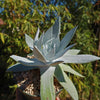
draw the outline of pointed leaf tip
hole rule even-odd
[[[7,69],[7,72],[19,72],[26,71],[34,69],[38,69],[40,67],[34,66],[25,66],[21,64],[18,63],[12,66]]]
[[[60,28],[60,17],[58,17],[57,20],[56,20],[54,25],[52,26],[45,32],[44,37],[43,39],[44,43],[49,40],[53,38],[58,38],[59,40]]]
[[[29,49],[33,50],[34,42],[34,41],[29,35],[25,34],[25,38],[26,44],[31,48]]]
[[[58,53],[57,53],[53,59],[54,59],[55,62],[58,58],[59,60],[59,57],[63,57],[63,55],[65,55],[67,51],[71,48],[77,44],[73,44],[71,45],[66,48],[61,50],[59,49]]]
[[[58,60],[63,61],[65,62],[63,63],[78,63],[76,64],[86,63],[98,60],[100,60],[100,57],[99,57],[92,55],[68,55],[66,56],[67,55],[63,56],[57,59],[56,61],[60,61]]]
[[[84,76],[80,74],[73,69],[68,65],[63,64],[59,64],[60,67],[65,71],[78,76],[83,77],[84,77]]]
[[[61,66],[58,65],[55,70],[55,73],[54,74],[56,78],[58,81],[62,86],[71,96],[74,100],[78,100],[78,94],[76,89],[74,85],[67,75],[66,74],[61,67]]]
[[[11,58],[20,63],[23,65],[28,66],[46,66],[46,64],[34,58],[35,59],[29,59],[27,58],[14,55],[12,55]]]
[[[69,31],[61,41],[60,45],[60,49],[64,49],[70,42],[74,35],[76,30],[78,27],[77,25],[76,27]]]
[[[46,61],[43,55],[42,56],[42,52],[35,46],[34,45],[33,53],[35,57],[36,58],[41,61],[43,62],[47,62]]]
[[[57,17],[57,21],[56,19],[54,26],[53,24],[53,35],[55,38],[59,38],[60,31],[61,23],[61,17]]]
[[[40,31],[39,27],[38,27],[36,35],[34,40],[37,41],[39,37],[39,33]]]

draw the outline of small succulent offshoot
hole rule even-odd
[[[60,40],[60,17],[58,17],[54,25],[51,27],[44,33],[39,37],[39,27],[38,29],[34,40],[29,36],[26,33],[25,35],[25,39],[27,44],[30,48],[32,51],[32,53],[27,56],[32,56],[32,58],[22,57],[14,55],[10,56],[13,59],[18,62],[18,63],[10,67],[7,71],[18,72],[23,72],[35,69],[39,69],[40,71],[40,92],[41,100],[55,100],[56,96],[55,98],[54,80],[54,76],[57,79],[60,84],[70,95],[74,100],[78,100],[78,94],[76,89],[74,85],[67,75],[66,72],[68,72],[78,76],[83,77],[83,76],[74,70],[68,65],[66,64],[73,63],[79,64],[82,63],[86,63],[97,60],[100,60],[100,57],[95,56],[91,55],[87,55],[78,54],[80,50],[74,49],[70,49],[76,44],[73,44],[69,46],[68,45],[74,35],[77,28],[77,27],[74,28],[67,33],[61,41]]]

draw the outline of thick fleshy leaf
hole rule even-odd
[[[55,74],[54,72],[56,78],[58,81],[62,86],[71,96],[74,100],[78,100],[78,94],[76,89],[74,85],[71,80],[70,80],[66,74],[60,67],[61,66],[57,66],[55,70]]]
[[[37,41],[39,37],[39,32],[40,30],[38,26],[38,29],[34,40]]]
[[[27,58],[14,55],[13,55],[9,57],[11,57],[11,58],[20,63],[26,66],[46,66],[46,64],[42,62],[37,60],[38,59],[33,58],[35,59],[29,59]]]
[[[27,44],[30,48],[32,50],[33,50],[34,42],[34,41],[29,35],[25,34],[25,40]]]
[[[58,38],[59,38],[60,31],[61,21],[61,17],[58,17],[53,27],[53,37]]]
[[[53,26],[48,29],[44,35],[44,40],[43,38],[44,43],[49,40],[53,38],[59,38],[60,30],[60,17],[58,17],[58,18]]]
[[[55,55],[54,46],[53,40],[56,40],[53,38],[47,41],[47,42],[43,44],[43,54],[44,54],[46,58],[50,58]]]
[[[40,90],[41,100],[55,100],[55,91],[54,87],[53,80],[54,75],[55,67],[45,67],[40,69],[41,75],[41,83]]]
[[[83,77],[85,76],[83,76],[74,70],[68,65],[63,64],[59,64],[60,68],[61,68],[65,71],[78,76]]]
[[[63,56],[68,50],[74,46],[76,45],[74,44],[71,45],[64,49],[58,52],[55,56],[56,57],[51,58],[54,60],[58,58]]]
[[[50,27],[46,32],[44,35],[43,42],[44,43],[53,38],[53,27]]]
[[[19,72],[26,71],[34,69],[38,69],[40,67],[38,66],[25,66],[21,64],[18,63],[12,66],[7,69],[7,72]]]
[[[44,32],[43,32],[39,39],[35,44],[40,51],[42,51],[42,50],[43,45],[42,47],[43,43]]]
[[[46,65],[49,66],[54,66],[59,64],[64,62],[62,61],[57,61],[55,62],[47,62]]]
[[[43,53],[45,56],[45,58],[49,59],[47,60],[52,60],[51,57],[52,59],[53,55],[54,57],[59,47],[60,43],[59,39],[58,38],[54,39],[56,38],[51,38],[53,39],[49,40],[44,44],[43,45]]]
[[[60,46],[60,50],[64,49],[70,42],[74,35],[77,28],[76,26],[75,28],[74,28],[68,32],[65,36],[61,41]]]
[[[64,61],[64,63],[77,63],[78,64],[83,63],[87,63],[93,61],[100,60],[100,57],[95,56],[91,55],[66,55],[68,56],[63,56],[55,60],[56,61]]]
[[[64,55],[64,56],[67,55],[76,55],[81,51],[76,49],[70,49],[72,50],[68,50]]]
[[[33,61],[27,58],[18,56],[16,55],[11,55],[10,57],[16,61],[18,62],[19,61],[23,61],[27,62],[32,63]]]
[[[43,55],[42,56],[42,52],[35,46],[34,45],[33,53],[35,57],[36,58],[41,61],[43,62],[47,62],[46,61]]]

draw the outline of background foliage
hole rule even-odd
[[[7,99],[8,100],[14,100],[15,87],[12,74],[10,73],[6,73],[6,69],[10,66],[15,63],[12,59],[8,57],[13,54],[22,56],[26,56],[30,51],[30,50],[27,46],[24,40],[25,39],[24,34],[26,33],[32,37],[33,37],[33,39],[38,27],[39,27],[42,35],[42,32],[47,30],[55,21],[57,16],[61,16],[61,38],[71,29],[77,25],[78,25],[78,28],[75,36],[72,41],[72,43],[77,43],[76,47],[74,47],[81,50],[80,54],[81,53],[88,54],[93,54],[99,56],[100,56],[100,0],[97,1],[93,0],[0,0],[0,19],[3,21],[0,21],[0,99],[3,100]],[[81,65],[72,64],[72,67],[86,77],[84,78],[80,78],[75,76],[69,75],[70,77],[74,82],[79,92],[79,96],[80,100],[99,100],[100,96],[100,62],[98,61],[92,63]],[[68,98],[69,97],[67,93],[63,90],[62,94],[60,95],[61,99],[62,100],[67,97]],[[11,86],[14,85],[14,87]]]

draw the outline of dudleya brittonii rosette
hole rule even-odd
[[[66,63],[86,63],[92,61],[99,60],[100,58],[92,55],[76,55],[78,54],[80,50],[74,49],[70,49],[76,44],[73,44],[69,46],[68,45],[72,38],[77,28],[77,27],[74,28],[66,34],[64,38],[60,41],[59,35],[60,33],[60,17],[56,20],[55,24],[44,33],[39,37],[39,27],[38,29],[34,41],[32,38],[25,34],[25,37],[27,45],[29,46],[32,51],[33,51],[31,55],[35,57],[31,59],[14,55],[10,56],[12,58],[16,61],[19,62],[8,69],[7,71],[20,72],[29,70],[39,68],[41,73],[41,85],[40,90],[41,100],[55,100],[55,92],[53,84],[53,77],[55,77],[64,89],[71,95],[74,100],[78,100],[78,94],[71,80],[70,80],[65,72],[66,71],[79,76],[84,77],[77,72],[73,70],[70,66],[65,64]]]

